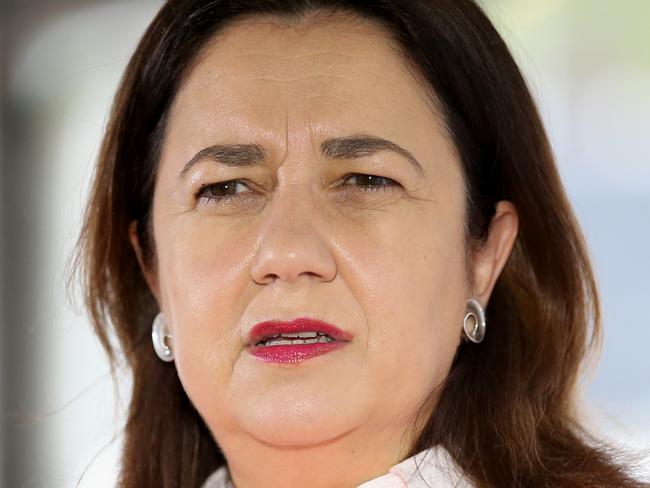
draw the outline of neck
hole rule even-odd
[[[406,426],[401,425],[380,429],[375,425],[353,430],[325,442],[306,446],[280,446],[272,445],[255,438],[249,434],[243,435],[221,436],[219,443],[226,456],[231,477],[236,488],[295,488],[308,486],[312,488],[353,488],[364,482],[387,473],[390,467],[406,458],[410,439],[405,440]]]

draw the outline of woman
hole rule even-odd
[[[479,487],[648,486],[632,479],[605,446],[585,432],[575,410],[574,393],[580,365],[599,337],[599,308],[594,280],[581,235],[560,182],[545,132],[526,85],[507,48],[479,7],[472,1],[179,0],[166,3],[145,34],[129,64],[116,97],[103,144],[80,243],[88,306],[97,332],[114,365],[117,347],[122,351],[134,377],[120,481],[121,486],[302,487],[474,486]],[[110,345],[113,330],[120,345]]]

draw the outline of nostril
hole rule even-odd
[[[269,274],[265,276],[259,284],[266,285],[270,284],[276,281],[279,277],[279,275],[275,274]]]
[[[252,272],[251,277],[254,282],[259,285],[267,285],[271,284],[277,280],[278,276],[277,274],[267,274],[263,276],[261,276],[258,274],[253,273]]]

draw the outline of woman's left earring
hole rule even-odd
[[[171,337],[164,316],[162,312],[157,314],[153,321],[152,330],[152,341],[156,353],[161,360],[167,362],[173,361],[174,357],[174,354],[171,348]]]
[[[467,310],[463,323],[463,328],[466,338],[475,343],[479,343],[482,342],[485,336],[486,324],[485,312],[479,301],[471,297],[467,302]]]

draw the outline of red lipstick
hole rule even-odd
[[[284,363],[296,363],[341,348],[352,339],[353,335],[331,324],[319,320],[302,317],[288,322],[280,321],[268,321],[257,324],[250,332],[248,338],[249,352],[265,362]]]

